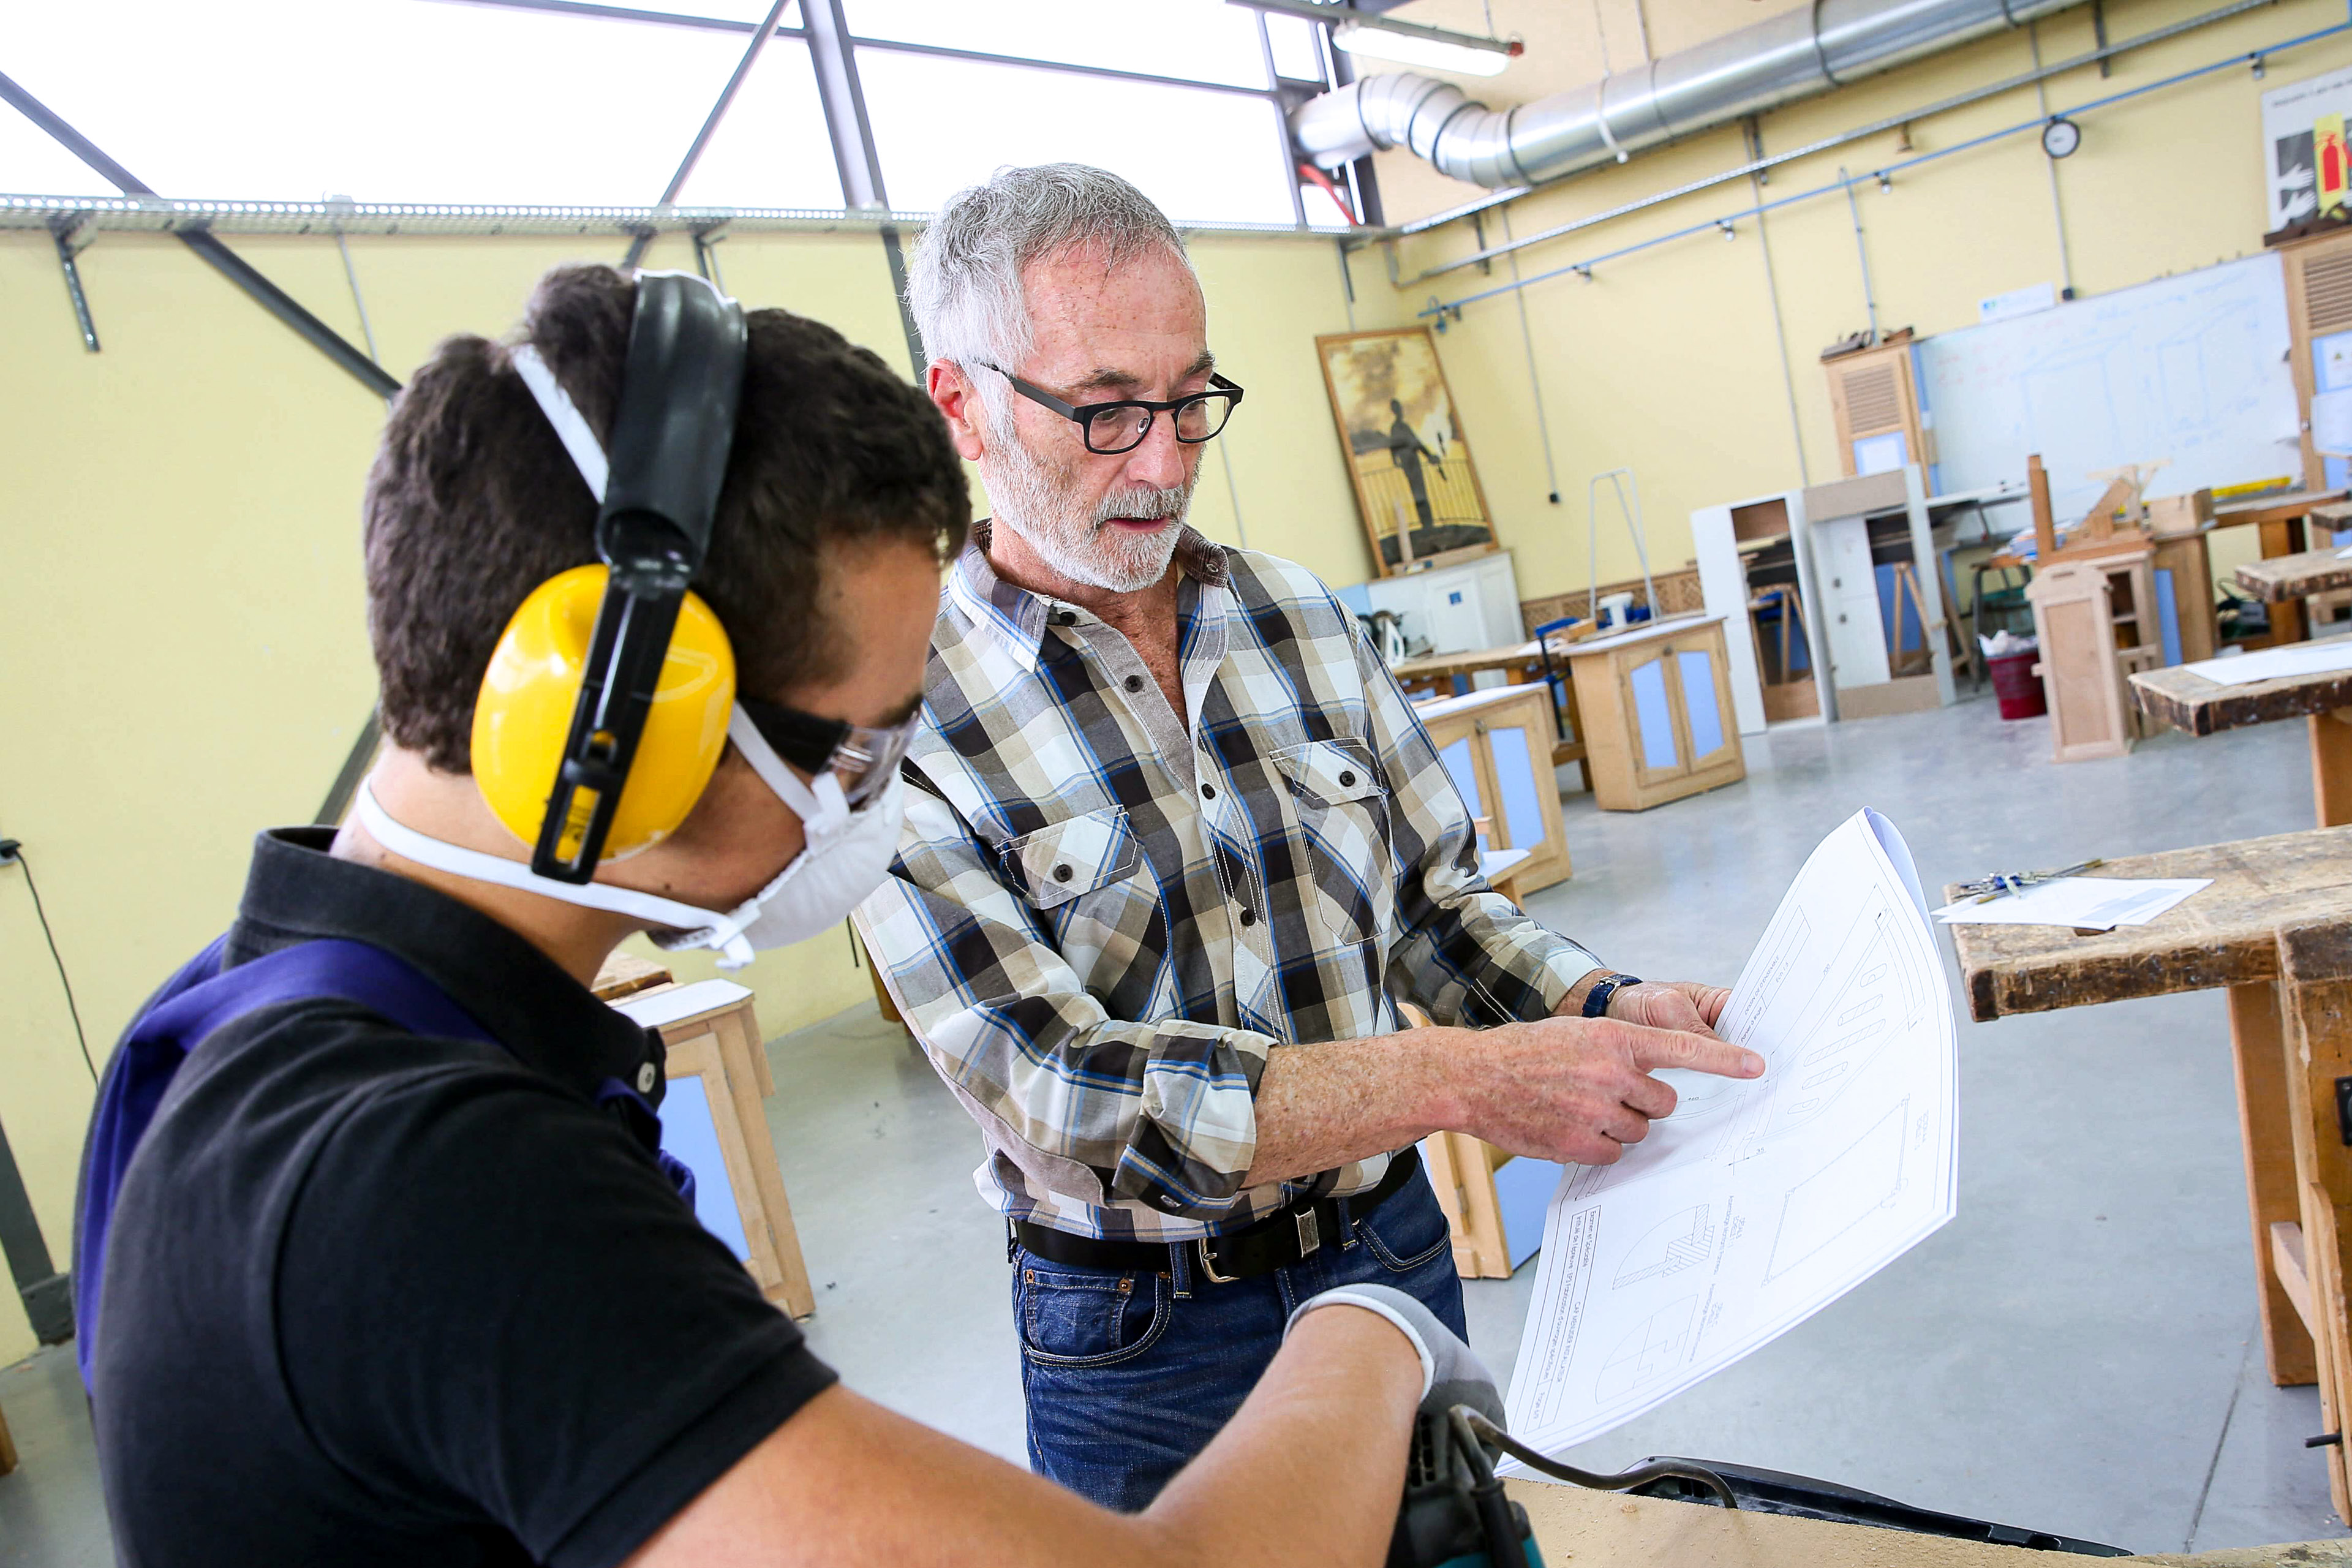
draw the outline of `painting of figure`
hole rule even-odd
[[[1494,531],[1465,437],[1428,329],[1407,329],[1318,337],[1317,343],[1344,453],[1348,460],[1362,521],[1382,574],[1391,575],[1433,561],[1446,563],[1495,548]]]

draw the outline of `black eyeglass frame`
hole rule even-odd
[[[1200,437],[1175,437],[1181,444],[1202,445],[1218,436],[1244,396],[1244,388],[1214,372],[1210,374],[1211,390],[1165,401],[1123,399],[1076,405],[990,362],[978,363],[1003,376],[1023,395],[1077,424],[1087,450],[1097,455],[1119,455],[1139,447],[1150,435],[1157,416],[1162,413],[1175,414],[1186,406],[1219,398],[1227,401],[1226,416],[1214,430]],[[1095,447],[1091,435],[1091,421],[1097,415],[1118,408],[1143,409],[1146,416],[1135,440],[1127,446],[1107,449]]]

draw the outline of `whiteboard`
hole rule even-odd
[[[2148,483],[2155,496],[2300,474],[2298,412],[2288,357],[2290,341],[2280,259],[2264,254],[2054,307],[2049,310],[1929,336],[1916,352],[1922,398],[1935,433],[1940,492],[2023,481],[2027,454],[2039,451],[2049,472],[2054,510],[2062,522],[2086,511],[2105,487],[2090,471],[2170,458]]]

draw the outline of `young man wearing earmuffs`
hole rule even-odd
[[[513,342],[446,341],[397,401],[366,492],[366,580],[387,747],[344,826],[263,834],[234,925],[157,993],[111,1058],[85,1159],[76,1276],[101,1471],[124,1563],[924,1562],[1376,1563],[1388,1542],[1417,1402],[1495,1404],[1491,1379],[1423,1308],[1377,1287],[1333,1292],[1302,1306],[1288,1346],[1223,1436],[1143,1515],[1116,1516],[845,1391],[692,1215],[657,1148],[660,1042],[593,998],[588,982],[625,935],[719,949],[728,963],[835,924],[883,872],[897,841],[899,758],[918,705],[941,563],[962,544],[969,501],[948,433],[924,396],[828,329],[775,310],[743,316],[697,279],[581,267],[544,279]]]

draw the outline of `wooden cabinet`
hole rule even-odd
[[[1736,721],[1722,620],[1690,616],[1574,646],[1568,656],[1583,721],[1595,801],[1606,810],[1641,810],[1745,778],[1744,759]]]
[[[1825,363],[1843,474],[1848,478],[1898,470],[1907,464],[1925,466],[1934,461],[1920,417],[1913,357],[1914,341],[1909,338],[1840,356]]]
[[[2062,562],[2042,569],[2026,591],[2034,611],[2040,660],[2033,668],[2043,679],[2055,762],[2065,763],[2126,755],[2134,738],[2133,706],[2126,690],[2124,663],[2116,645],[2116,592],[2107,561]],[[2148,552],[2137,552],[2143,572]],[[2112,568],[2127,576],[2129,564]]]
[[[1433,743],[1473,816],[1489,823],[1482,846],[1485,850],[1522,849],[1529,853],[1511,875],[1521,895],[1568,879],[1572,872],[1563,830],[1552,748],[1556,732],[1549,687],[1539,683],[1500,687],[1415,705]]]

